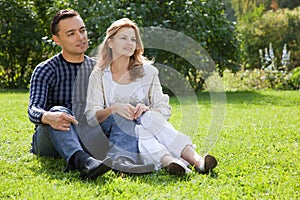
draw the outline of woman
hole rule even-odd
[[[90,77],[87,95],[87,104],[85,112],[88,122],[90,126],[96,126],[100,124],[105,133],[109,135],[109,139],[114,145],[114,149],[108,153],[113,157],[122,154],[132,154],[136,153],[137,157],[130,155],[134,162],[154,163],[157,170],[165,166],[171,175],[182,175],[190,171],[185,165],[191,164],[199,173],[207,173],[218,165],[216,160],[212,155],[207,155],[203,158],[196,153],[189,137],[175,130],[168,121],[171,108],[168,103],[169,97],[162,92],[162,88],[158,76],[158,70],[151,64],[153,63],[143,56],[143,46],[137,25],[127,18],[123,18],[116,21],[107,29],[106,36],[100,47],[98,55],[99,60]]]

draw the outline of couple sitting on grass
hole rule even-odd
[[[192,170],[186,166],[191,165],[198,172],[204,174],[216,167],[217,163],[216,159],[210,155],[200,156],[194,149],[191,139],[187,136],[177,131],[168,121],[170,114],[169,97],[162,92],[162,88],[158,76],[158,70],[143,55],[143,46],[138,27],[131,20],[124,18],[116,21],[107,29],[106,36],[99,49],[97,62],[84,54],[88,47],[88,38],[83,21],[78,13],[72,10],[61,10],[53,19],[51,25],[52,39],[62,48],[62,52],[37,66],[32,75],[30,89],[30,100],[28,112],[30,120],[36,124],[32,145],[32,152],[37,155],[60,156],[66,160],[68,169],[76,169],[80,171],[82,176],[86,178],[95,178],[111,169],[132,174],[146,173],[164,168],[171,174],[181,176]],[[103,159],[96,159],[89,149],[99,147],[100,152],[101,142],[91,148],[89,142],[93,142],[93,133],[79,127],[86,122],[91,129],[101,127],[109,144],[109,149]],[[75,102],[84,102],[84,112],[86,119],[82,119],[71,111],[81,108]],[[80,78],[81,84],[75,83],[81,75],[85,78]],[[80,93],[74,86],[79,85]]]

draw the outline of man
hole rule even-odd
[[[51,27],[52,38],[55,43],[61,47],[62,52],[39,64],[35,69],[32,75],[30,85],[30,100],[28,110],[29,119],[36,125],[35,132],[33,136],[32,147],[31,152],[38,155],[47,156],[61,156],[67,161],[67,169],[76,169],[80,171],[83,178],[95,178],[105,173],[111,169],[112,161],[110,158],[106,158],[102,161],[95,159],[86,151],[81,143],[75,126],[79,123],[72,113],[72,91],[76,76],[79,69],[84,69],[88,75],[96,62],[85,55],[88,45],[88,39],[86,29],[83,20],[77,12],[72,10],[63,10],[58,12],[52,20]]]

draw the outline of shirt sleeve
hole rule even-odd
[[[92,72],[90,76],[89,81],[87,93],[86,102],[85,114],[87,119],[88,124],[92,127],[95,127],[99,125],[99,122],[97,118],[96,113],[98,110],[104,109],[105,102],[104,99],[104,92],[102,80],[102,75],[103,75],[100,69],[95,68]]]
[[[51,72],[47,69],[46,70],[45,65],[40,64],[42,65],[37,66],[32,75],[30,83],[30,96],[28,110],[28,114],[30,121],[34,123],[35,124],[42,124],[41,120],[42,116],[46,111],[45,110],[48,91],[48,87],[49,83],[51,80],[51,75],[50,77]]]
[[[149,101],[151,110],[159,112],[164,116],[164,118],[168,120],[170,118],[171,114],[171,107],[169,104],[169,97],[168,95],[163,93],[161,84],[158,76],[159,72],[156,68],[153,67],[154,71],[150,86],[149,91]]]

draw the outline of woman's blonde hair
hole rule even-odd
[[[110,48],[108,44],[108,40],[112,38],[121,28],[126,27],[130,27],[134,29],[136,37],[136,48],[133,55],[130,57],[129,70],[131,79],[134,80],[140,77],[144,76],[144,71],[142,66],[144,62],[153,63],[153,62],[148,60],[147,58],[143,56],[144,50],[143,44],[141,39],[140,32],[138,27],[134,22],[127,18],[122,18],[112,23],[110,27],[108,28],[106,32],[106,36],[103,42],[101,43],[98,54],[98,61],[96,67],[103,69],[111,64],[113,60],[112,54],[112,50]]]

